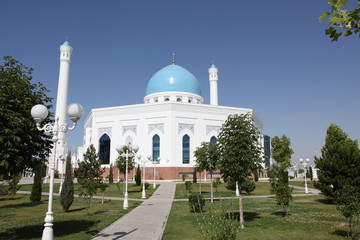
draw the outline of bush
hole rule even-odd
[[[43,164],[40,163],[36,166],[35,171],[34,182],[32,186],[31,194],[30,199],[32,203],[37,203],[41,201],[42,191],[42,168]]]
[[[59,178],[59,171],[58,170],[54,170],[54,178]]]
[[[220,179],[220,178],[217,177],[213,182],[213,186],[216,190],[217,193],[218,189],[218,188],[221,183],[222,185],[222,183]]]
[[[205,205],[205,200],[201,194],[197,193],[193,194],[192,193],[189,197],[189,203],[190,211],[194,212],[195,213],[203,212],[203,209]]]
[[[135,181],[137,186],[141,186],[141,171],[139,166],[136,170],[135,179]]]
[[[251,191],[252,193],[255,189],[256,188],[254,180],[250,179],[251,178],[246,178],[245,182],[243,184],[242,182],[241,189],[244,190],[248,195]]]
[[[192,190],[192,182],[190,181],[186,181],[185,183],[185,187],[187,191],[187,192],[191,192]]]
[[[113,182],[113,166],[114,165],[110,164],[109,174],[107,178],[108,178],[109,185],[110,184],[114,183]]]
[[[181,178],[182,176],[182,181],[186,181],[185,180],[188,176],[186,173],[182,173]]]

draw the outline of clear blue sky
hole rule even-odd
[[[319,23],[317,17],[329,9],[328,0],[280,1],[252,1],[230,0],[226,1],[204,0],[156,0],[80,1],[3,1],[1,18],[0,57],[9,55],[34,69],[34,81],[41,81],[50,91],[49,96],[56,97],[59,66],[59,45],[65,41],[66,35],[74,49],[71,64],[69,102],[80,102],[86,110],[78,128],[67,134],[72,150],[82,144],[83,122],[92,108],[106,107],[142,103],[147,82],[155,72],[171,63],[172,52],[176,52],[176,62],[193,73],[200,81],[205,102],[209,103],[208,69],[213,59],[219,70],[219,105],[253,108],[264,122],[264,133],[272,136],[284,134],[291,138],[295,163],[300,157],[312,159],[323,147],[326,130],[330,123],[337,123],[354,139],[360,139],[360,117],[359,104],[360,100],[359,61],[360,39],[356,37],[342,38],[337,42],[332,42],[324,33],[326,23]]]

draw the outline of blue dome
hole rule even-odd
[[[177,65],[168,65],[154,74],[148,83],[146,90],[146,95],[161,92],[175,91],[176,92],[184,92],[193,93],[201,96],[201,92],[200,83],[194,75],[184,68]]]

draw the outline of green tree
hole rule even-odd
[[[274,160],[279,164],[285,167],[291,167],[291,156],[294,152],[293,151],[290,147],[291,143],[290,138],[289,138],[284,135],[282,137],[274,136],[271,140],[271,155]]]
[[[321,150],[321,157],[314,157],[316,166],[318,169],[318,181],[314,184],[316,188],[322,191],[327,198],[331,201],[336,202],[340,191],[347,185],[354,186],[357,192],[360,192],[360,152],[357,140],[350,139],[347,134],[340,127],[335,124],[332,124],[328,127],[325,142],[325,144]]]
[[[359,34],[360,38],[360,1],[358,1],[357,6],[352,10],[342,9],[346,6],[347,0],[329,0],[328,4],[332,5],[331,6],[331,12],[326,12],[318,19],[321,21],[328,18],[329,24],[325,32],[333,41],[337,41],[340,36],[349,36],[353,34]]]
[[[49,91],[40,83],[32,83],[32,69],[25,66],[11,57],[4,57],[4,65],[0,65],[0,151],[0,179],[8,180],[21,173],[27,168],[34,169],[39,161],[45,162],[45,160],[48,156],[52,144],[51,137],[43,132],[37,130],[35,123],[31,116],[30,111],[33,106],[37,104],[42,104],[50,108],[53,106],[49,103],[53,100],[45,95]],[[50,123],[50,118],[48,117],[44,123]]]
[[[135,181],[137,186],[141,186],[141,171],[139,165],[136,170],[135,179]]]
[[[128,147],[130,146],[124,145],[122,148],[120,153],[116,161],[116,165],[118,168],[120,173],[125,174],[126,172],[126,157],[121,155],[125,154],[127,151],[129,154],[132,153],[132,149]],[[134,157],[130,157],[129,155],[128,160],[128,172],[130,172],[135,166]]]
[[[194,151],[194,155],[196,159],[196,164],[195,169],[200,172],[201,172],[205,170],[210,172],[211,184],[211,203],[213,203],[213,179],[212,175],[214,171],[218,170],[218,165],[220,157],[220,154],[217,147],[216,143],[210,142],[202,142],[200,147],[199,147]]]
[[[74,190],[73,175],[71,171],[71,159],[70,152],[67,156],[66,160],[66,164],[65,177],[63,185],[60,196],[60,201],[64,211],[67,212],[68,212],[73,202],[74,198]]]
[[[289,187],[288,174],[287,168],[291,166],[291,155],[294,153],[290,146],[291,146],[291,142],[289,138],[284,135],[281,137],[276,136],[272,138],[271,145],[271,150],[272,158],[276,161],[278,165],[274,165],[270,168],[268,172],[269,180],[271,183],[271,190],[275,195],[276,200],[277,204],[283,208],[285,218],[288,214],[288,208],[289,204],[292,199],[292,194],[293,188]]]
[[[105,190],[109,187],[109,184],[107,184],[104,182],[102,182],[99,187],[100,190],[102,194],[102,205],[104,202],[104,194]]]
[[[261,159],[262,151],[258,143],[258,141],[260,134],[257,128],[253,124],[250,114],[240,115],[236,114],[234,115],[229,115],[222,127],[218,137],[218,141],[221,157],[219,163],[220,170],[225,181],[232,180],[230,181],[239,182],[239,204],[240,224],[240,228],[244,228],[243,205],[241,185],[252,173],[254,171],[261,168],[262,158]]]
[[[30,199],[32,203],[37,203],[41,201],[42,191],[42,176],[44,164],[41,162],[40,161],[36,167],[35,166],[35,171],[34,182],[32,186],[31,194]]]
[[[338,193],[337,204],[338,204],[337,208],[347,220],[348,222],[348,235],[349,239],[355,240],[356,238],[356,228],[359,223],[360,219],[360,192],[354,186],[346,185],[340,190],[338,190],[339,195]]]
[[[276,195],[275,196],[276,201],[283,209],[284,217],[288,216],[288,208],[289,204],[292,199],[292,195],[291,194],[293,190],[293,188],[289,187],[288,176],[288,172],[285,166],[281,165],[272,165],[268,171],[268,174],[269,180],[271,184],[271,192]]]
[[[193,183],[197,183],[197,173],[196,168],[194,168],[193,175]]]
[[[75,173],[75,177],[76,175],[79,185],[79,195],[83,197],[87,202],[87,206],[89,209],[91,198],[95,194],[102,183],[102,175],[106,168],[101,169],[101,163],[98,159],[98,155],[94,146],[91,144],[87,149],[84,155],[84,160],[81,162],[79,162],[79,166]]]
[[[110,164],[109,175],[108,176],[108,180],[109,184],[112,184],[114,180],[113,179],[113,166],[114,165]]]

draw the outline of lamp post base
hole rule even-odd
[[[128,207],[128,195],[126,192],[124,196],[123,209],[127,209]]]
[[[53,230],[53,216],[52,212],[47,212],[46,214],[44,228],[42,236],[42,240],[52,240],[54,239]]]

